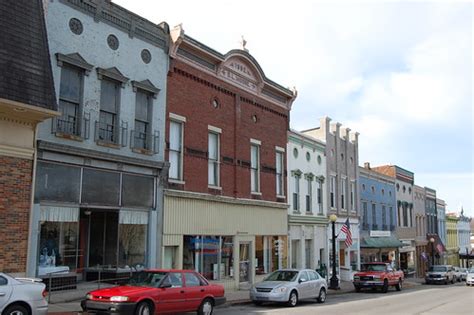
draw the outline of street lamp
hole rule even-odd
[[[339,286],[339,281],[336,274],[336,242],[335,227],[335,223],[337,219],[336,215],[332,214],[329,218],[332,224],[332,275],[330,281],[329,289],[333,289],[336,290],[340,289]]]
[[[433,267],[434,263],[434,244],[435,240],[432,236],[429,240],[431,244],[431,264]]]

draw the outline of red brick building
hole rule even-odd
[[[286,173],[285,150],[289,125],[289,111],[297,93],[280,86],[267,78],[257,62],[245,49],[231,50],[225,56],[186,35],[179,25],[172,32],[171,58],[167,89],[166,156],[170,163],[169,188],[165,193],[164,210],[163,263],[165,267],[196,269],[212,280],[218,280],[233,286],[254,281],[255,274],[266,273],[286,265],[287,206],[286,199]]]

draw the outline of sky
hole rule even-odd
[[[169,1],[135,0],[112,0],[116,3],[156,23],[167,22],[172,28],[181,22],[186,34],[222,53],[238,48],[243,34],[250,53],[258,62],[268,78],[286,87],[296,87],[298,94],[291,111],[291,129],[302,130],[319,126],[319,117],[327,116],[360,133],[359,142],[359,163],[369,162],[373,165],[392,164],[402,167],[415,173],[415,184],[436,189],[438,197],[446,201],[448,212],[457,212],[463,207],[464,213],[474,217],[473,120],[474,116],[472,93],[473,6],[472,2],[344,1],[280,1],[177,0]]]

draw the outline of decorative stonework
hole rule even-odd
[[[77,35],[81,35],[83,31],[83,27],[82,23],[79,19],[75,18],[71,18],[69,21],[69,27],[72,32]]]
[[[141,57],[143,61],[145,64],[149,64],[151,61],[152,57],[150,51],[146,49],[143,49],[141,52]]]
[[[236,58],[231,58],[220,70],[220,75],[231,81],[240,85],[255,92],[259,92],[259,81],[257,77],[253,72],[245,63],[240,60]]]
[[[109,47],[113,50],[117,50],[119,47],[119,41],[117,37],[115,35],[111,34],[107,37],[107,42]]]

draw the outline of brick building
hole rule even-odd
[[[0,271],[18,274],[25,274],[27,266],[28,234],[30,227],[30,213],[36,154],[35,140],[37,123],[56,115],[57,106],[54,96],[54,89],[49,60],[47,40],[41,0],[5,0],[0,5],[0,107],[0,239],[2,243],[0,247]]]
[[[220,281],[229,286],[236,287],[254,282],[256,274],[263,274],[286,265],[287,220],[285,151],[289,121],[289,111],[296,94],[268,79],[257,62],[245,49],[230,50],[225,56],[186,35],[180,25],[171,30],[170,67],[168,79],[167,114],[167,158],[170,163],[169,187],[165,192],[164,208],[163,263],[164,267],[196,269],[210,279]]]

